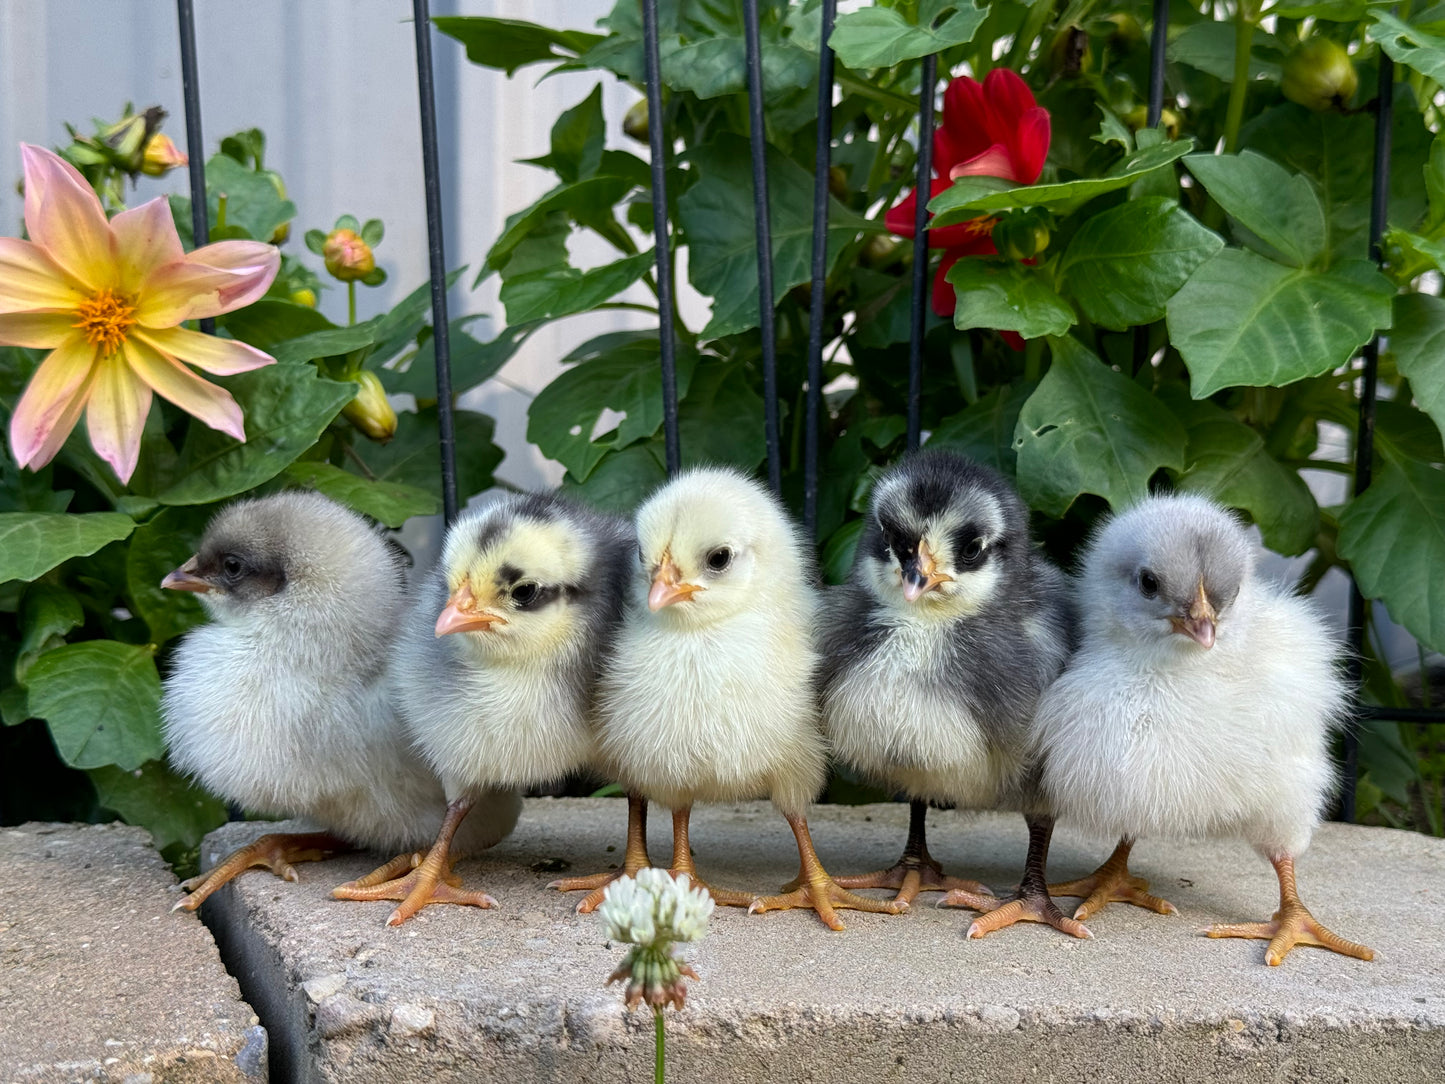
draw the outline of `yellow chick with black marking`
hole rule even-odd
[[[825,784],[826,746],[818,724],[814,684],[818,655],[814,644],[815,576],[807,548],[778,501],[755,481],[729,469],[696,469],[681,473],[640,506],[636,519],[639,561],[632,577],[632,602],[598,689],[601,752],[628,790],[673,810],[674,848],[671,871],[697,880],[688,837],[690,811],[695,802],[729,802],[769,796],[795,831],[802,870],[796,891],[760,900],[741,892],[710,889],[715,902],[763,910],[811,905],[830,928],[842,929],[836,907],[895,913],[901,906],[854,895],[835,885],[816,856],[805,821],[806,809]]]
[[[428,580],[402,632],[392,672],[396,700],[417,749],[442,779],[449,806],[434,845],[418,866],[405,854],[368,876],[336,890],[337,897],[356,900],[400,899],[388,922],[396,926],[432,902],[494,906],[488,894],[461,889],[450,872],[451,838],[474,805],[495,789],[523,788],[555,780],[591,763],[596,752],[591,699],[601,654],[621,616],[623,587],[632,567],[634,544],[631,529],[624,519],[590,510],[553,494],[507,495],[481,510],[465,513],[448,531],[440,567]]]

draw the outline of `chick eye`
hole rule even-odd
[[[973,564],[979,560],[984,550],[983,539],[976,537],[966,544],[960,552],[960,560],[966,564]]]
[[[730,548],[723,546],[710,551],[705,559],[708,569],[714,572],[721,572],[727,569],[731,562],[733,555]]]
[[[511,592],[511,598],[518,607],[525,607],[536,599],[538,592],[537,584],[528,582],[516,585]]]
[[[226,555],[222,561],[222,569],[226,576],[234,578],[239,577],[243,569],[243,564],[239,558],[233,555]]]
[[[1159,583],[1157,577],[1149,569],[1144,569],[1139,573],[1138,584],[1141,595],[1151,600],[1157,596],[1159,589]]]

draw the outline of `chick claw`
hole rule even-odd
[[[871,889],[876,888],[897,889],[896,902],[910,905],[919,893],[927,891],[949,892],[957,890],[980,896],[993,897],[992,889],[982,883],[945,875],[940,863],[925,853],[921,857],[906,854],[892,867],[866,874],[837,876],[833,878],[835,884],[845,889]],[[784,888],[786,892],[798,887],[797,879]]]
[[[880,900],[858,895],[843,888],[829,875],[811,878],[806,883],[792,891],[777,895],[756,898],[749,906],[749,912],[753,913],[802,907],[811,907],[825,924],[834,931],[844,931],[845,925],[835,912],[835,908],[844,908],[873,913],[898,914],[909,910],[908,903],[897,900]]]
[[[1092,939],[1093,935],[1082,923],[1063,914],[1045,890],[1022,892],[1005,901],[962,890],[953,890],[937,903],[939,907],[964,907],[984,913],[973,921],[966,932],[966,938],[977,939],[1021,921],[1043,923],[1071,936],[1082,939]]]
[[[1128,857],[1133,841],[1121,841],[1108,859],[1092,873],[1083,878],[1060,884],[1048,886],[1049,895],[1080,898],[1084,901],[1076,908],[1073,918],[1084,921],[1101,910],[1111,902],[1124,902],[1162,914],[1178,914],[1177,908],[1167,900],[1148,893],[1149,880],[1130,873],[1127,866]]]
[[[212,894],[243,872],[251,868],[266,868],[286,881],[297,882],[300,878],[292,863],[319,860],[352,848],[349,843],[327,833],[279,833],[263,835],[250,844],[235,851],[211,870],[181,882],[179,887],[188,893],[173,905],[172,910],[195,911]]]
[[[332,893],[334,898],[357,901],[401,900],[388,918],[387,925],[398,926],[430,904],[447,903],[474,906],[487,909],[497,906],[497,901],[487,893],[460,889],[460,878],[450,872],[444,873],[424,861],[403,876],[381,880],[381,875],[394,871],[394,867],[402,861],[411,862],[413,855],[401,855],[366,877],[338,886]]]

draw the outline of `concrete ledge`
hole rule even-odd
[[[678,1081],[1285,1081],[1420,1082],[1445,1080],[1445,943],[1438,918],[1445,899],[1445,841],[1387,830],[1328,825],[1300,864],[1301,895],[1327,926],[1378,951],[1368,965],[1310,948],[1298,948],[1280,969],[1263,965],[1263,942],[1209,940],[1200,933],[1209,922],[1267,919],[1277,898],[1271,869],[1242,844],[1140,844],[1134,866],[1183,912],[1167,918],[1116,904],[1090,922],[1097,939],[1077,942],[1042,926],[1021,926],[972,943],[963,938],[970,912],[937,910],[928,895],[905,917],[845,914],[848,931],[832,934],[809,912],[717,912],[710,935],[687,953],[700,975],[684,1012],[669,1015],[669,1076]],[[543,888],[561,866],[588,873],[616,861],[626,813],[621,800],[530,800],[515,834],[492,852],[458,866],[464,882],[497,896],[499,910],[432,907],[398,930],[383,925],[392,905],[334,902],[329,888],[372,867],[377,856],[356,855],[304,867],[300,885],[250,872],[202,910],[270,1030],[285,1078],[309,1081],[643,1080],[651,1075],[651,1017],[624,1012],[618,991],[601,985],[622,951],[604,943],[597,917],[573,914],[575,899]],[[796,853],[785,823],[764,803],[696,811],[692,840],[701,874],[723,887],[770,891],[796,872]],[[938,812],[930,815],[930,847],[949,870],[1004,888],[1017,876],[1026,837],[1019,817]],[[907,832],[907,806],[819,807],[810,818],[821,856],[835,873],[874,868],[893,862]],[[1109,848],[1060,829],[1051,866],[1056,879],[1087,873]],[[269,826],[232,823],[208,838],[207,859],[260,834]],[[653,823],[653,858],[671,853],[666,824]],[[271,988],[274,998],[263,1005],[250,983]]]
[[[176,881],[143,830],[119,825],[32,824],[0,830],[0,1082],[112,1081],[127,1084],[187,1084],[216,1081],[257,1083],[267,1080],[267,1036],[222,965],[210,933],[193,915],[169,914]]]

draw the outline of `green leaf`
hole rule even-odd
[[[1167,306],[1169,336],[1190,369],[1192,394],[1200,399],[1228,386],[1280,386],[1342,366],[1377,329],[1389,327],[1392,286],[1374,266],[1363,261],[1346,261],[1324,273],[1287,268],[1247,251],[1226,247],[1201,266]]]
[[[89,556],[108,544],[128,537],[137,525],[130,517],[116,513],[89,513],[80,515],[64,513],[9,512],[0,514],[0,583],[12,580],[33,580],[72,557]]]
[[[1337,22],[1357,23],[1364,19],[1370,8],[1391,5],[1395,0],[1307,0],[1303,2],[1287,1],[1270,9],[1269,14],[1295,19],[1313,18]]]
[[[1284,466],[1267,453],[1262,435],[1210,401],[1193,401],[1183,387],[1174,383],[1161,390],[1160,399],[1184,425],[1188,436],[1185,467],[1178,483],[1181,490],[1205,494],[1231,507],[1244,510],[1260,528],[1266,546],[1289,557],[1305,552],[1315,543],[1319,519],[1318,504],[1298,472]]]
[[[1409,25],[1385,11],[1371,11],[1370,15],[1374,22],[1367,32],[1367,37],[1381,47],[1395,62],[1411,68],[1438,83],[1445,83],[1445,39]]]
[[[1186,64],[1212,75],[1226,83],[1233,81],[1236,48],[1235,37],[1236,32],[1233,20],[1204,20],[1184,27],[1169,43],[1165,54],[1169,61]],[[1248,74],[1251,82],[1266,79],[1277,82],[1282,76],[1281,56],[1283,52],[1277,39],[1260,29],[1254,29]],[[1273,53],[1277,59],[1267,60],[1258,56],[1260,52]]]
[[[361,239],[370,247],[374,248],[380,244],[384,236],[384,223],[378,219],[369,219],[363,225],[360,232]]]
[[[481,342],[465,332],[466,326],[481,317],[473,315],[450,322],[451,378],[454,397],[490,380],[540,326],[541,322],[512,326],[502,329],[493,341]],[[430,336],[405,363],[405,368],[378,368],[377,373],[388,393],[410,393],[421,399],[433,400],[437,398],[435,368],[435,338]]]
[[[1417,403],[1445,434],[1445,300],[1427,294],[1403,294],[1394,298],[1394,321],[1389,343],[1400,373],[1410,380],[1411,390]]]
[[[311,332],[289,340],[277,343],[272,350],[273,355],[280,364],[293,365],[321,358],[342,357],[372,346],[377,340],[377,333],[381,317],[374,317],[368,321],[344,327],[333,326]]]
[[[151,834],[157,850],[176,844],[186,848],[196,847],[203,837],[228,819],[226,804],[172,771],[162,760],[153,760],[129,771],[112,766],[92,769],[89,774],[96,788],[99,804],[117,813],[128,823],[146,828]]]
[[[764,402],[749,381],[746,365],[708,358],[698,364],[679,407],[679,435],[683,462],[687,465],[732,465],[750,474],[767,455],[763,424]]]
[[[1014,436],[1021,409],[1036,385],[1023,383],[1000,385],[962,411],[945,419],[930,434],[927,443],[929,447],[945,448],[965,455],[1010,477],[1015,475],[1017,457],[1014,447]]]
[[[433,406],[414,413],[399,413],[396,433],[386,445],[380,445],[367,441],[357,441],[352,449],[379,482],[394,483],[422,490],[441,501],[441,482],[437,409]],[[494,421],[486,415],[468,410],[456,410],[453,415],[456,450],[458,495],[464,501],[494,485],[493,472],[503,459],[504,451],[493,442]]]
[[[252,239],[265,242],[270,240],[277,229],[295,216],[296,206],[281,196],[273,181],[265,174],[249,169],[227,155],[218,153],[206,162],[206,182],[211,222],[217,223],[219,215],[219,197],[225,196],[225,222],[227,227],[239,227]]]
[[[1104,498],[1116,511],[1147,496],[1149,478],[1161,467],[1180,472],[1185,464],[1186,437],[1183,428],[1159,401],[1133,381],[1100,362],[1087,348],[1070,338],[1051,338],[1052,364],[1036,390],[1023,405],[1015,433],[1019,492],[1030,506],[1053,517],[1062,517],[1077,497],[1087,492]]]
[[[579,481],[569,472],[565,476],[559,492],[581,499],[597,508],[629,516],[647,495],[666,480],[661,442],[653,440],[606,453],[584,481]]]
[[[537,394],[530,407],[527,437],[547,456],[563,464],[577,483],[584,483],[610,449],[620,449],[656,434],[663,420],[659,345],[655,339],[626,343],[605,354],[567,369]],[[677,384],[679,399],[686,397],[697,358],[691,350],[679,349],[677,357]],[[624,414],[612,436],[592,437],[605,408]]]
[[[508,218],[503,232],[489,252],[478,281],[491,272],[504,269],[519,244],[537,229],[547,224],[550,214],[561,212],[584,224],[602,223],[606,219],[611,219],[612,209],[635,185],[631,178],[600,175],[557,187],[545,194],[529,207]]]
[[[958,329],[980,328],[1014,331],[1026,338],[1063,334],[1076,322],[1072,307],[1054,291],[1045,274],[1016,262],[964,258],[955,263],[945,278],[955,287],[957,302],[953,322]]]
[[[663,38],[660,44],[660,62],[664,81],[669,88],[691,92],[704,100],[745,91],[745,44],[742,35],[703,37],[686,42],[674,36]],[[760,40],[765,101],[771,102],[812,84],[817,77],[817,56],[778,36],[771,28],[764,28]]]
[[[543,269],[504,279],[499,296],[506,309],[509,324],[514,325],[556,318],[587,311],[612,298],[642,278],[653,265],[654,257],[652,250],[625,257],[611,264],[585,272],[568,266]]]
[[[28,669],[39,656],[62,645],[66,634],[83,623],[84,615],[79,599],[73,592],[57,585],[41,582],[29,585],[25,591],[22,608],[22,635],[16,650],[14,673],[16,681],[23,683]]]
[[[1325,212],[1309,181],[1303,175],[1293,174],[1271,159],[1251,150],[1237,155],[1192,155],[1184,164],[1228,215],[1280,254],[1290,266],[1303,267],[1313,264],[1325,251],[1327,236]]]
[[[596,175],[601,164],[605,137],[605,122],[602,109],[602,86],[600,82],[585,99],[576,106],[563,112],[551,130],[550,154],[527,162],[552,169],[563,182],[570,183]]]
[[[971,41],[988,12],[977,8],[970,1],[966,4],[959,3],[938,26],[909,24],[897,9],[872,6],[838,16],[829,43],[841,63],[855,70],[892,67],[904,61],[923,57]]]
[[[835,585],[845,583],[855,559],[857,545],[866,521],[860,518],[846,522],[829,537],[823,549],[820,559],[821,569],[825,582]]]
[[[136,769],[149,760],[158,759],[164,752],[159,713],[161,686],[150,648],[111,641],[95,640],[65,646],[40,656],[27,675],[29,711],[47,722],[61,759],[74,768],[95,768],[113,764],[125,769]]]
[[[1439,572],[1445,565],[1445,471],[1415,461],[1385,462],[1378,466],[1371,485],[1348,505],[1339,517],[1338,553],[1350,562],[1361,591],[1368,597],[1382,599],[1392,617],[1432,650],[1445,652],[1445,579]]]
[[[263,298],[257,302],[219,318],[218,324],[236,339],[268,352],[279,344],[316,332],[330,329],[335,326],[315,308],[275,298]]]
[[[707,340],[754,328],[758,321],[758,284],[750,150],[740,137],[726,136],[692,154],[702,178],[678,200],[678,220],[689,248],[689,280],[702,293],[714,299],[713,315],[701,337]],[[812,212],[812,175],[775,148],[769,148],[767,170],[773,254],[775,305],[793,287],[811,280]],[[831,270],[847,241],[872,225],[830,198],[827,265]]]
[[[1129,201],[1089,218],[1072,238],[1058,268],[1062,288],[1073,298],[1089,321],[1114,329],[1147,324],[1164,317],[1166,302],[1180,289],[1198,267],[1221,248],[1224,241],[1194,219],[1173,200],[1151,197]]]
[[[1008,183],[989,178],[959,178],[951,189],[941,193],[929,202],[928,209],[935,213],[930,225],[935,228],[958,223],[977,216],[978,211],[997,211],[1044,205],[1062,216],[1100,195],[1126,187],[1154,172],[1168,167],[1194,149],[1191,141],[1183,140],[1141,147],[1110,168],[1102,177],[1081,179],[1052,184],[999,188]]]
[[[127,595],[131,610],[146,622],[152,643],[160,644],[205,621],[205,613],[194,593],[162,589],[160,584],[164,576],[184,563],[197,550],[206,525],[214,509],[201,506],[166,507],[139,527],[126,551]]]
[[[501,70],[510,76],[520,68],[534,63],[568,59],[585,51],[603,40],[601,35],[571,30],[557,30],[524,21],[476,16],[444,16],[433,18],[432,23],[438,30],[464,44],[469,61],[482,66]]]
[[[298,461],[287,467],[283,474],[288,481],[302,487],[315,490],[391,528],[399,528],[412,516],[437,514],[442,510],[439,498],[426,490],[394,482],[369,480],[328,463],[316,461]]]
[[[313,445],[341,408],[355,396],[356,387],[351,381],[339,382],[318,377],[312,365],[278,363],[229,378],[225,383],[244,411],[247,440],[243,445],[227,435],[197,424],[189,426],[176,481],[156,498],[166,505],[205,504],[241,493],[273,477]]]

